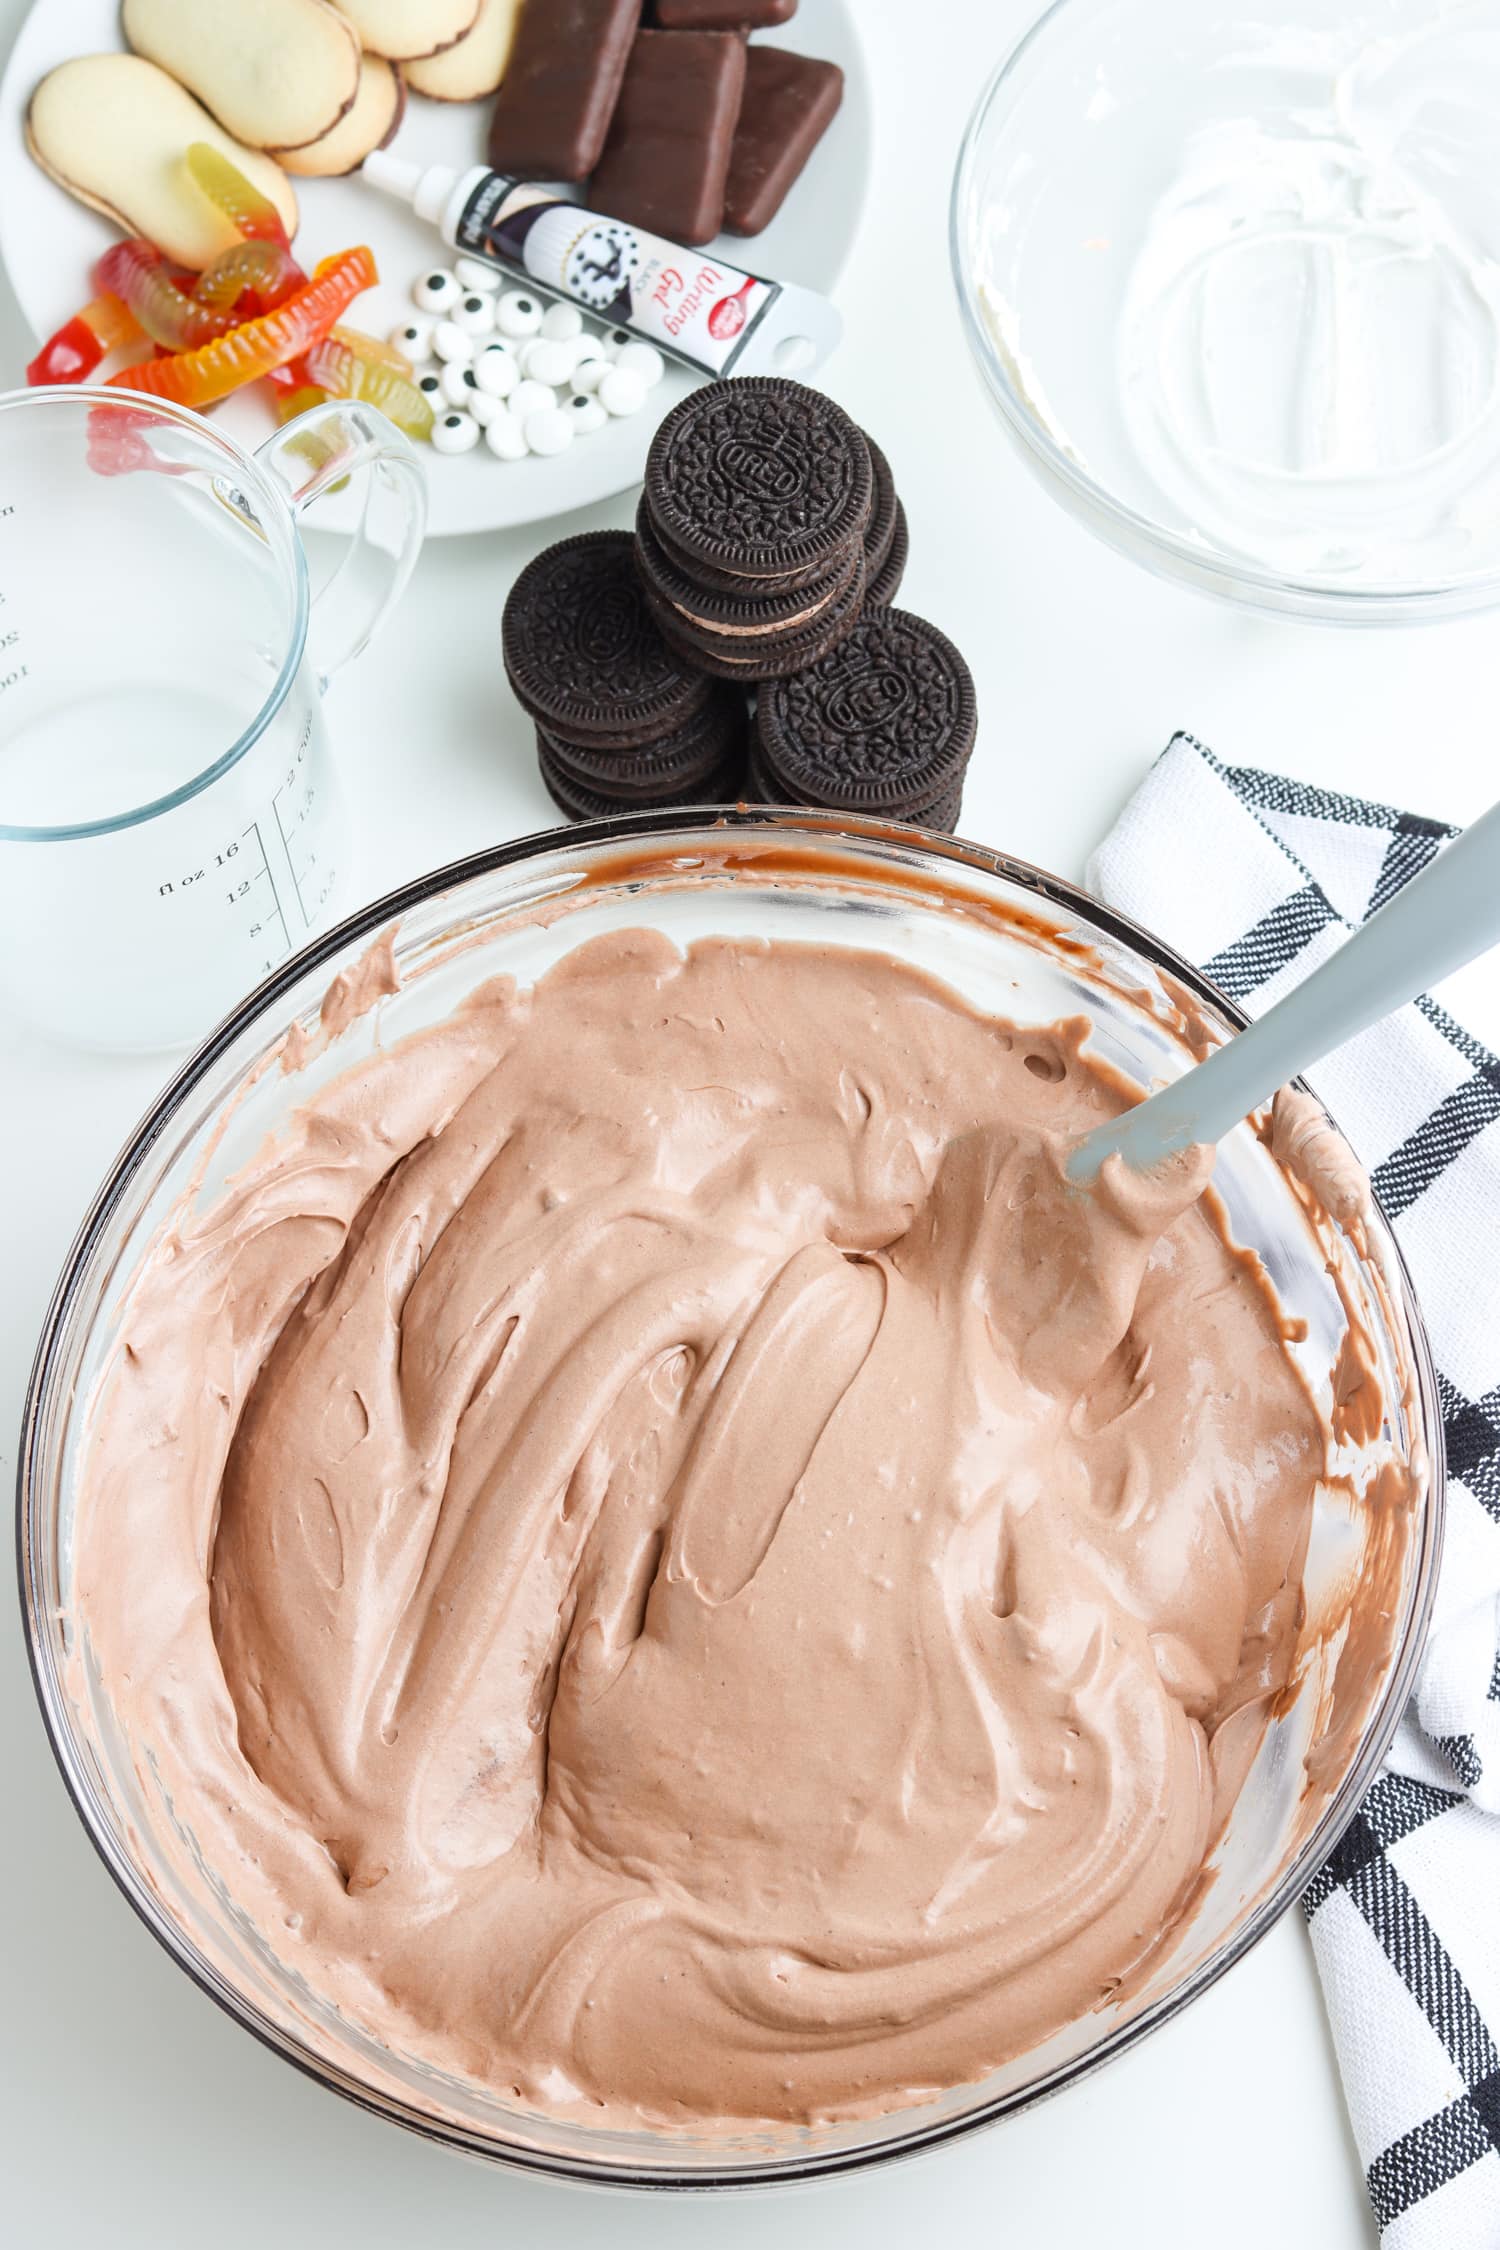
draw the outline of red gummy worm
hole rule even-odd
[[[50,337],[26,369],[28,385],[76,384],[92,372],[109,352],[139,336],[139,327],[126,305],[111,292],[94,299]]]

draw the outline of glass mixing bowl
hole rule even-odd
[[[181,1197],[202,1205],[309,1093],[381,1045],[444,1016],[477,984],[503,970],[526,983],[584,938],[648,924],[683,944],[713,933],[881,949],[937,975],[980,1007],[1038,1023],[1086,1012],[1099,1054],[1142,1082],[1173,1077],[1242,1018],[1160,942],[1037,870],[958,841],[829,815],[688,810],[592,824],[522,840],[441,870],[355,915],[276,972],[207,1041],[162,1094],[118,1160],[84,1220],[45,1322],[24,1416],[18,1481],[22,1597],[40,1706],[65,1780],[94,1843],[125,1896],[175,1959],[238,2021],[329,2087],[433,2139],[521,2168],[600,2184],[677,2189],[771,2184],[839,2173],[942,2143],[1053,2091],[1138,2039],[1205,1988],[1288,1908],[1330,1849],[1376,1771],[1411,1685],[1434,1583],[1441,1519],[1441,1456],[1434,1378],[1415,1305],[1396,1248],[1377,1218],[1371,1258],[1308,1210],[1248,1126],[1222,1145],[1216,1179],[1235,1237],[1260,1253],[1285,1309],[1307,1324],[1298,1355],[1323,1405],[1350,1304],[1369,1330],[1390,1410],[1383,1430],[1345,1450],[1355,1485],[1393,1462],[1411,1471],[1409,1509],[1366,1508],[1351,1487],[1328,1484],[1320,1497],[1304,1587],[1306,1622],[1293,1687],[1270,1724],[1218,1848],[1203,1903],[1137,1988],[979,2082],[885,2116],[818,2130],[655,2132],[582,2127],[537,2114],[380,2043],[306,1987],[192,1854],[139,1746],[123,1742],[73,1617],[73,1529],[79,1453],[130,1278],[154,1234]],[[287,1034],[316,1046],[319,1004],[332,979],[393,922],[402,987],[297,1068],[285,1069]],[[1379,1629],[1341,1639],[1323,1630],[1350,1588]]]
[[[951,200],[950,251],[967,338],[1004,428],[1051,494],[1109,544],[1157,573],[1258,608],[1345,623],[1415,622],[1485,607],[1500,599],[1500,195],[1492,154],[1500,116],[1500,25],[1493,9],[1444,0],[1269,0],[1248,12],[1226,0],[1056,0],[1001,61],[980,97],[960,150]]]

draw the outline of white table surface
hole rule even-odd
[[[309,2084],[225,2019],[156,1948],[98,1865],[63,1792],[38,1722],[13,1607],[0,1639],[0,1751],[9,1799],[0,1880],[7,1963],[0,2004],[0,2238],[34,2250],[230,2250],[547,2245],[547,2250],[801,2243],[875,2250],[906,2243],[1262,2249],[1267,2240],[1365,2250],[1375,2241],[1301,1919],[1294,1914],[1188,2014],[1081,2087],[956,2149],[867,2178],[790,2196],[687,2204],[590,2195],[497,2174],[420,2143]],[[1172,730],[1186,725],[1225,755],[1464,820],[1492,794],[1500,621],[1358,635],[1257,620],[1154,582],[1065,520],[1003,446],[964,354],[946,270],[947,178],[968,106],[1028,0],[860,0],[878,120],[873,196],[841,295],[848,333],[826,382],[889,452],[910,518],[913,552],[902,601],[944,626],[976,672],[983,726],[965,797],[963,832],[1073,875]],[[499,664],[498,619],[511,576],[543,540],[524,532],[439,543],[425,555],[396,627],[335,690],[331,717],[358,803],[359,854],[351,905],[444,860],[554,820]],[[88,1194],[162,1078],[165,1064],[71,1056],[0,1018],[0,1475],[9,1484],[24,1381],[46,1297]],[[0,381],[19,379],[27,340],[9,297],[0,303]],[[556,530],[629,522],[632,498]],[[26,0],[0,0],[0,45],[12,37]]]

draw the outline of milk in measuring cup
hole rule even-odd
[[[296,684],[264,734],[237,760],[231,754],[244,729],[245,697],[167,678],[53,699],[25,693],[41,684],[32,673],[0,687],[0,718],[8,731],[27,703],[41,704],[34,719],[4,736],[6,824],[52,832],[29,842],[0,841],[0,986],[21,1010],[68,1039],[135,1048],[170,1046],[203,1030],[300,945],[330,913],[339,877],[335,774],[316,693]]]

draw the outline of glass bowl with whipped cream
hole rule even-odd
[[[1408,1697],[1435,1580],[1443,1475],[1433,1373],[1401,1258],[1346,1146],[1306,1090],[1147,1178],[1112,1164],[1084,1191],[1062,1169],[1075,1135],[1188,1067],[1242,1020],[1186,963],[1070,886],[970,844],[845,817],[670,811],[534,837],[447,868],[356,914],[251,994],[166,1087],[92,1203],[46,1319],[23,1423],[19,1505],[23,1600],[41,1709],[67,1786],[106,1867],[168,1952],[240,2023],[327,2085],[432,2139],[533,2172],[631,2188],[744,2187],[833,2175],[940,2144],[1070,2083],[1201,1993],[1298,1896],[1355,1812]]]
[[[1058,0],[1000,63],[979,101],[960,152],[951,204],[951,253],[968,340],[1004,427],[1054,496],[1109,543],[1157,572],[1257,607],[1341,622],[1410,622],[1482,608],[1500,598],[1500,187],[1492,155],[1500,125],[1500,16],[1487,0],[1279,0],[1248,12],[1214,0]]]

